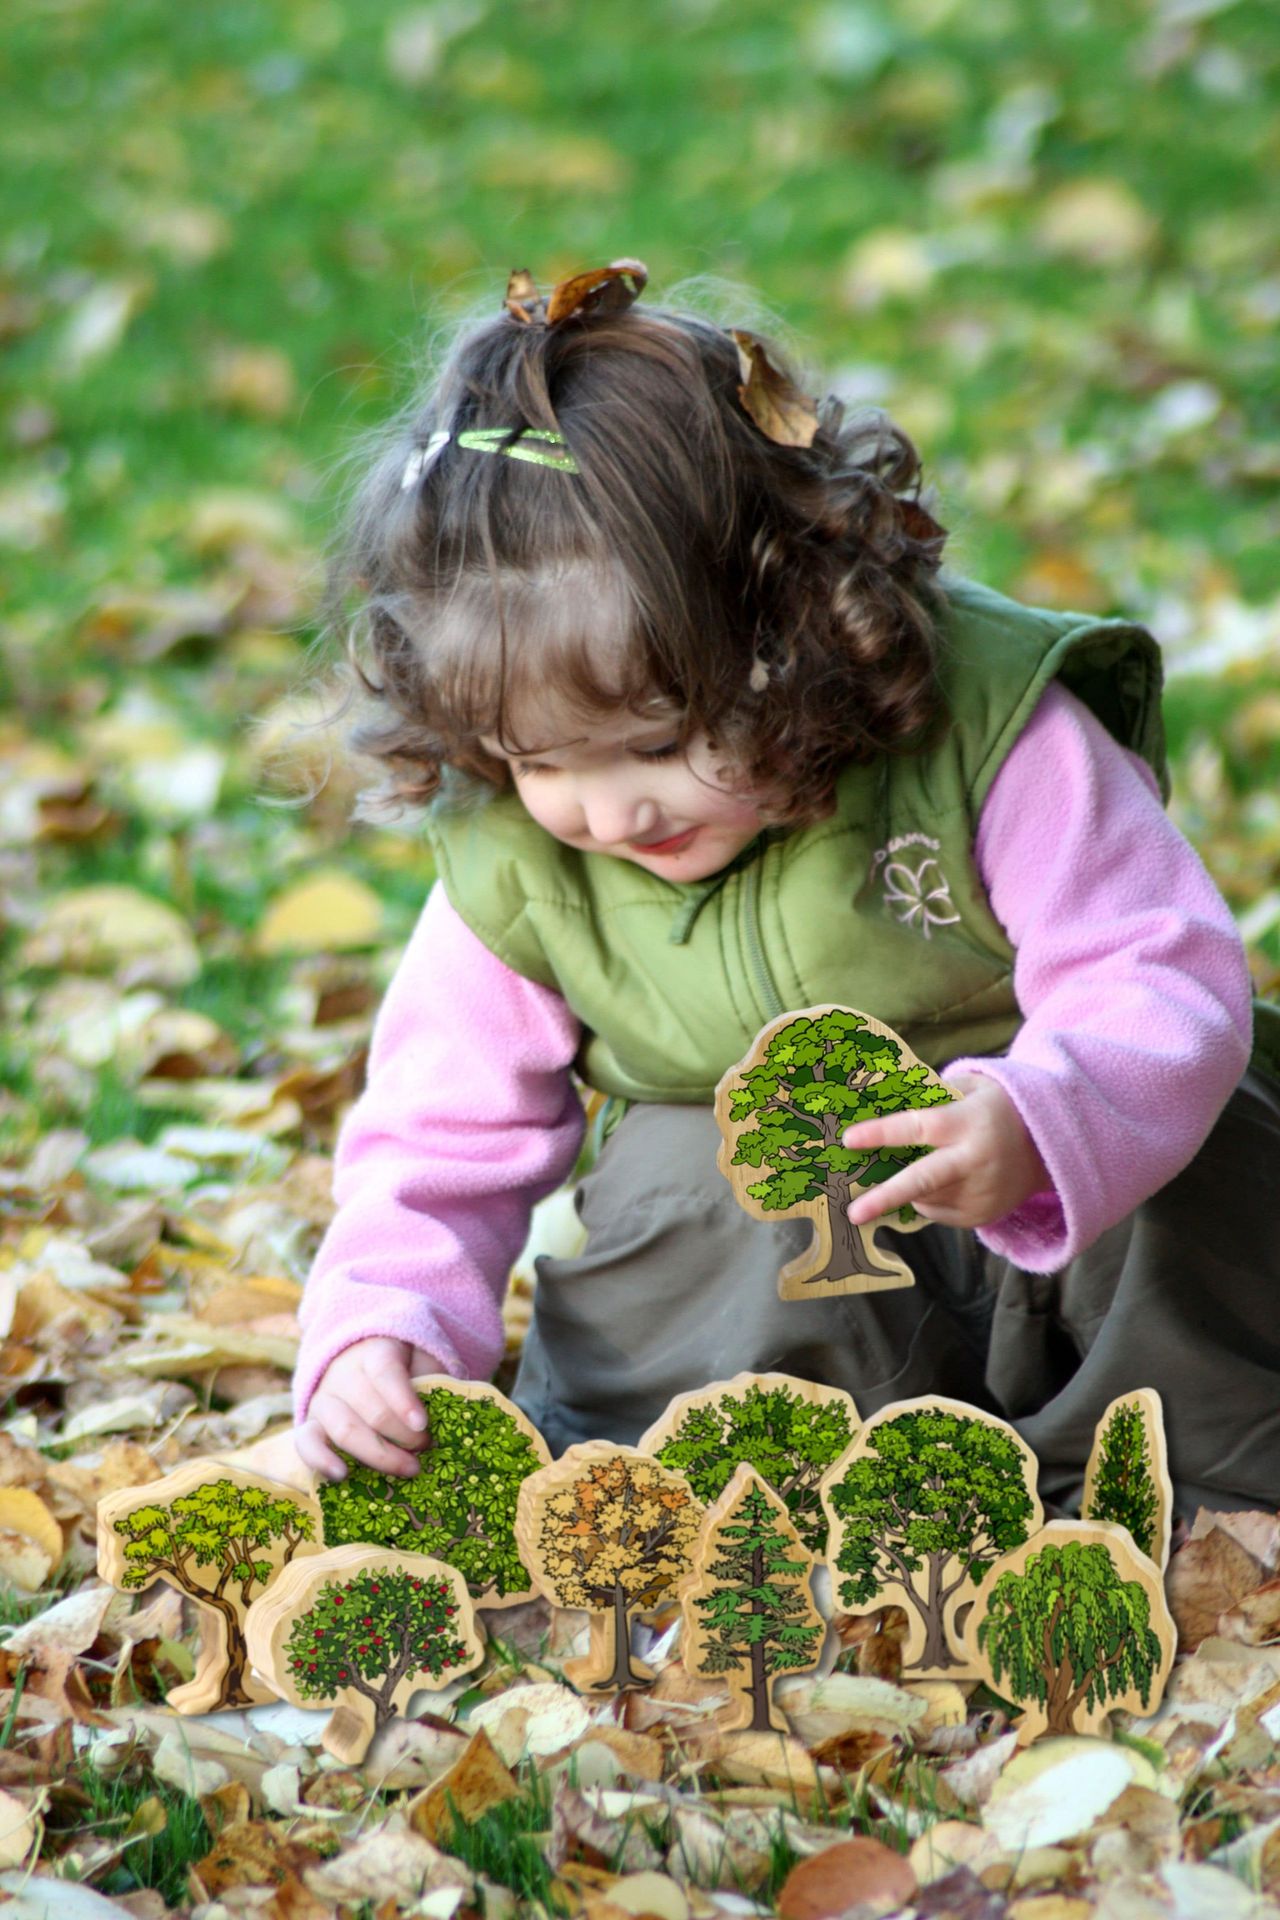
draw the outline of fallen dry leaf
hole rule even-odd
[[[481,1725],[475,1732],[460,1756],[443,1776],[424,1792],[410,1801],[404,1810],[411,1829],[438,1846],[451,1835],[455,1816],[469,1825],[493,1807],[520,1796],[520,1789]]]
[[[1264,1576],[1259,1562],[1228,1533],[1215,1526],[1198,1538],[1190,1540],[1171,1559],[1166,1579],[1166,1593],[1178,1632],[1178,1647],[1185,1652],[1194,1651],[1205,1638],[1217,1632],[1219,1617],[1259,1587]]]
[[[366,884],[336,869],[313,873],[281,893],[268,909],[257,932],[255,944],[260,954],[318,953],[367,947],[376,943],[383,924],[383,904]]]
[[[743,408],[764,434],[777,445],[794,448],[810,447],[818,430],[818,413],[815,401],[799,389],[791,378],[772,362],[765,341],[753,333],[734,328],[732,337],[737,347],[741,380],[738,392]]]
[[[910,1902],[917,1890],[917,1878],[906,1857],[872,1838],[860,1836],[835,1845],[792,1868],[776,1899],[780,1920],[835,1920],[853,1908],[872,1914],[890,1912]]]

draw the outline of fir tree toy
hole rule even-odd
[[[891,1029],[864,1013],[827,1004],[785,1014],[762,1028],[747,1056],[727,1072],[716,1089],[715,1112],[725,1140],[717,1162],[742,1206],[756,1218],[809,1217],[815,1233],[809,1250],[781,1268],[778,1292],[783,1299],[801,1299],[914,1285],[910,1267],[896,1254],[877,1248],[874,1233],[880,1223],[911,1232],[927,1224],[912,1206],[899,1207],[882,1221],[859,1227],[847,1220],[847,1208],[858,1193],[885,1182],[927,1147],[846,1148],[841,1142],[843,1130],[854,1123],[957,1098]]]
[[[1099,1422],[1086,1471],[1082,1519],[1114,1522],[1127,1528],[1137,1548],[1164,1571],[1169,1559],[1173,1501],[1161,1401],[1154,1389],[1140,1389],[1111,1401]]]
[[[781,1500],[749,1466],[740,1465],[720,1499],[705,1516],[693,1555],[697,1572],[682,1591],[684,1630],[682,1658],[690,1674],[729,1674],[735,1701],[723,1726],[755,1732],[786,1731],[773,1718],[769,1686],[775,1674],[810,1670],[819,1660],[825,1627],[809,1591],[814,1564]]]

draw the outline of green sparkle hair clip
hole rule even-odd
[[[508,427],[466,429],[456,435],[444,430],[433,433],[425,447],[417,448],[410,454],[402,476],[401,489],[406,491],[418,484],[452,438],[464,450],[496,454],[572,474],[580,473],[577,462],[567,449],[563,434],[549,429],[527,428],[514,435]],[[545,449],[565,449],[561,453]]]

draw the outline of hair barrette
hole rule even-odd
[[[449,431],[441,430],[433,433],[424,447],[414,449],[407,460],[401,479],[401,490],[405,492],[418,483],[438,457],[451,437]]]
[[[550,429],[527,428],[515,433],[508,427],[466,429],[455,436],[444,430],[433,434],[425,447],[415,450],[407,461],[401,481],[402,490],[408,490],[420,481],[451,438],[464,450],[496,454],[576,475],[580,470],[561,433]],[[546,451],[557,447],[564,452]]]

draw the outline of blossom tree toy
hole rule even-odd
[[[842,1390],[780,1374],[743,1374],[676,1397],[638,1442],[641,1449],[685,1475],[696,1497],[708,1506],[720,1499],[741,1465],[750,1466],[781,1499],[806,1551],[819,1557],[826,1551],[827,1523],[820,1496],[821,1478],[855,1439],[861,1421],[853,1399]]]
[[[519,1488],[527,1476],[550,1464],[550,1449],[523,1413],[493,1386],[459,1381],[444,1376],[426,1376],[414,1382],[428,1420],[415,1474],[407,1476],[389,1474],[350,1460],[346,1479],[318,1487],[326,1546],[361,1542],[423,1553],[459,1567],[477,1604],[489,1609],[511,1606],[529,1598],[532,1582],[519,1554],[514,1531]]]
[[[107,1496],[98,1505],[98,1569],[102,1580],[127,1590],[143,1588],[158,1577],[198,1603],[202,1645],[192,1680],[169,1693],[168,1704],[183,1713],[197,1713],[271,1700],[249,1673],[243,1626],[249,1607],[284,1567],[319,1552],[320,1511],[315,1499],[255,1474],[209,1458],[189,1463],[161,1479]]]
[[[835,1597],[852,1612],[901,1605],[908,1612],[909,1630],[903,1650],[903,1672],[909,1677],[967,1677],[975,1667],[960,1638],[964,1619],[994,1561],[1026,1540],[1042,1521],[1043,1511],[1036,1489],[1036,1461],[1025,1443],[1008,1424],[964,1403],[940,1397],[889,1404],[869,1419],[855,1443],[823,1480],[822,1497],[832,1525],[828,1558]]]
[[[524,1558],[540,1591],[560,1607],[586,1609],[592,1615],[590,1652],[564,1666],[566,1678],[582,1691],[616,1691],[648,1684],[655,1676],[631,1655],[632,1620],[662,1603],[691,1568],[691,1556],[703,1510],[684,1478],[639,1450],[600,1440],[572,1446],[554,1465],[528,1478],[521,1487],[516,1531]]]
[[[782,1501],[750,1467],[741,1464],[719,1500],[704,1517],[694,1552],[696,1574],[681,1590],[684,1625],[683,1661],[690,1674],[729,1674],[734,1702],[724,1727],[755,1732],[786,1732],[773,1718],[769,1686],[774,1674],[800,1672],[818,1664],[825,1626],[813,1602],[810,1584],[815,1565]]]
[[[911,1286],[914,1278],[904,1259],[875,1245],[875,1228],[883,1223],[911,1232],[927,1224],[910,1204],[893,1210],[883,1220],[859,1227],[849,1221],[846,1210],[857,1195],[884,1182],[929,1149],[921,1147],[846,1148],[840,1141],[850,1125],[905,1110],[942,1104],[957,1098],[890,1028],[861,1012],[826,1004],[783,1015],[761,1029],[748,1055],[727,1072],[716,1089],[715,1111],[724,1139],[717,1163],[744,1209],[758,1219],[809,1218],[815,1227],[810,1249],[785,1265],[779,1275],[780,1298],[801,1299]]]
[[[483,1643],[466,1585],[458,1570],[430,1557],[355,1544],[328,1550],[297,1565],[249,1611],[245,1634],[254,1669],[277,1695],[299,1705],[332,1705],[335,1709],[322,1739],[327,1751],[348,1764],[359,1764],[375,1734],[420,1690],[444,1687],[483,1658]]]
[[[1059,1521],[1047,1524],[1019,1549],[997,1561],[965,1628],[966,1646],[980,1678],[1023,1710],[1017,1737],[1025,1745],[1041,1733],[1074,1734],[1097,1732],[1115,1707],[1145,1715],[1158,1707],[1173,1663],[1176,1635],[1157,1565],[1134,1547],[1127,1529],[1111,1523]]]
[[[1152,1389],[1140,1389],[1112,1400],[1099,1422],[1086,1470],[1082,1519],[1113,1522],[1126,1527],[1139,1551],[1154,1560],[1162,1572],[1166,1569],[1170,1553],[1173,1498],[1160,1396]]]

